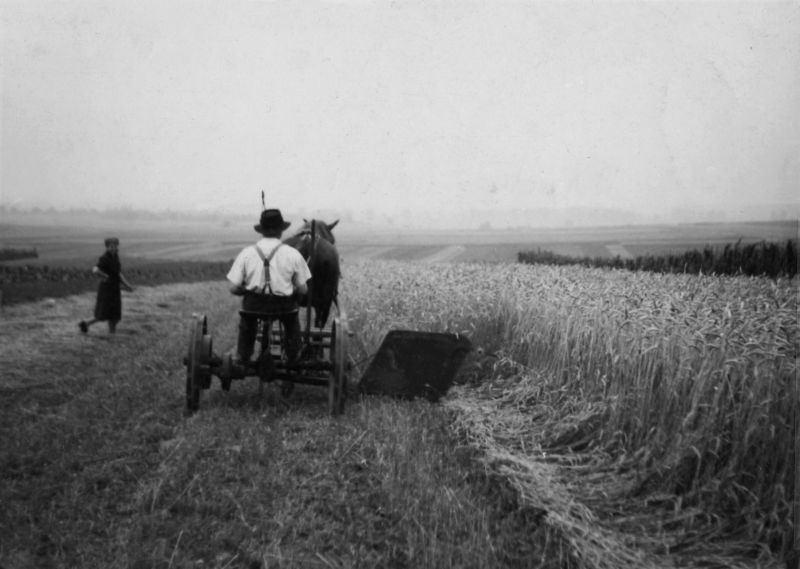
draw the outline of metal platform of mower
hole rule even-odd
[[[388,395],[403,398],[423,397],[435,401],[445,394],[453,382],[460,367],[471,348],[471,341],[463,335],[403,330],[393,330],[387,334],[359,382],[359,388],[362,393]]]

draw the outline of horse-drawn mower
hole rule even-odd
[[[190,332],[188,353],[184,360],[186,368],[186,395],[187,411],[192,412],[198,409],[201,391],[210,388],[214,374],[220,378],[223,390],[229,390],[233,380],[258,377],[260,393],[264,384],[278,380],[282,382],[281,388],[284,395],[290,394],[296,383],[324,386],[328,388],[330,414],[338,414],[343,411],[346,385],[347,359],[345,317],[336,298],[339,276],[339,258],[332,231],[337,222],[330,224],[307,220],[299,233],[283,242],[298,250],[307,261],[312,275],[305,304],[305,318],[300,319],[303,344],[299,357],[291,361],[288,356],[287,337],[280,319],[287,317],[298,318],[299,306],[287,308],[284,304],[278,309],[266,312],[253,312],[239,311],[241,315],[255,319],[258,326],[256,359],[242,362],[235,361],[231,354],[218,355],[213,352],[213,341],[208,329],[207,318],[201,314],[193,314]],[[327,325],[330,308],[335,303],[339,314]],[[313,310],[316,327],[312,327],[311,316]]]
[[[191,413],[198,409],[202,391],[211,388],[213,375],[219,377],[223,391],[230,389],[232,381],[256,376],[259,380],[259,393],[265,383],[280,381],[282,395],[287,396],[294,390],[294,383],[327,387],[329,412],[335,415],[343,412],[351,363],[346,344],[350,333],[345,315],[337,300],[337,315],[328,323],[331,299],[327,298],[320,304],[319,291],[332,293],[334,299],[338,277],[338,254],[333,246],[332,225],[322,224],[323,239],[317,239],[318,221],[306,222],[308,230],[286,241],[299,250],[307,260],[312,273],[309,297],[301,323],[302,348],[298,360],[290,361],[287,348],[287,338],[280,320],[287,312],[241,313],[257,318],[259,328],[255,360],[236,362],[231,354],[219,355],[214,353],[212,337],[208,330],[207,318],[202,314],[193,314],[190,328],[188,353],[184,360],[186,368],[186,408]],[[466,337],[456,334],[393,330],[387,334],[359,382],[361,392],[406,397],[420,396],[435,400],[447,391],[471,345]],[[329,266],[320,268],[319,263],[324,254],[334,255],[335,272]],[[335,273],[335,283],[319,282],[319,274],[331,275]],[[315,314],[315,327],[311,321],[312,309]]]

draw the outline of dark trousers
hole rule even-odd
[[[290,297],[282,297],[248,293],[243,297],[242,310],[248,312],[269,313],[282,324],[284,331],[285,346],[289,362],[296,362],[302,346],[302,342],[297,303]],[[252,355],[260,321],[258,316],[250,314],[242,314],[240,318],[237,350],[239,358],[245,361],[249,361]]]

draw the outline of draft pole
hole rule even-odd
[[[308,293],[308,300],[306,310],[306,332],[305,345],[310,347],[311,315],[313,296],[313,289],[314,277],[312,273],[312,278],[309,282]],[[312,219],[311,224],[311,246],[308,263],[310,268],[313,267],[313,263],[315,251],[316,231],[316,220]]]

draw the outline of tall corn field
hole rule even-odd
[[[487,467],[506,478],[516,490],[521,503],[546,511],[545,520],[555,538],[564,544],[566,564],[577,567],[770,566],[792,549],[792,508],[796,446],[793,424],[798,412],[797,383],[798,323],[796,282],[777,279],[654,274],[573,267],[461,264],[429,265],[368,261],[346,266],[341,295],[355,333],[351,356],[359,365],[373,355],[387,330],[400,328],[468,334],[475,348],[461,375],[465,385],[453,390],[446,404],[454,411],[454,423],[469,443],[481,449]]]

